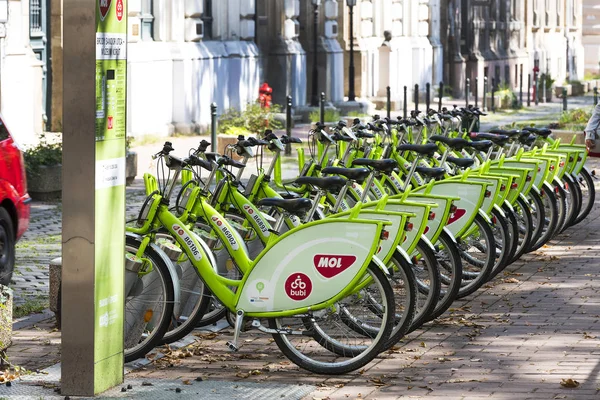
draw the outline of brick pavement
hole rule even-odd
[[[284,358],[268,336],[250,333],[243,336],[244,345],[238,354],[229,353],[224,346],[231,331],[224,330],[215,336],[203,334],[184,352],[180,352],[130,373],[126,379],[183,380],[201,376],[205,379],[216,380],[308,384],[316,386],[317,390],[306,398],[338,399],[455,398],[591,399],[600,397],[600,310],[598,274],[600,209],[597,205],[586,221],[568,230],[539,251],[525,256],[507,269],[506,273],[465,300],[457,301],[443,318],[408,336],[397,347],[382,355],[364,370],[336,377],[323,377],[304,372]],[[60,253],[60,205],[34,204],[31,228],[20,245],[30,243],[31,247],[21,247],[18,269],[37,267],[43,273],[44,264]],[[49,319],[17,332],[8,356],[13,363],[34,370],[54,364],[59,358],[59,332],[53,330],[53,320]],[[48,291],[43,283],[37,286],[25,285],[16,288],[17,297]],[[579,381],[579,387],[570,389],[561,387],[562,379],[573,379]],[[139,202],[141,186],[139,182],[127,192]],[[591,163],[596,169],[600,163],[592,159]]]

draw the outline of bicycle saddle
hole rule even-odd
[[[394,169],[398,168],[398,164],[396,160],[392,159],[384,159],[376,160],[364,158],[359,158],[352,161],[352,166],[365,166],[370,167],[378,171],[386,173],[391,173]]]
[[[303,176],[296,179],[295,183],[302,185],[303,184],[308,184],[329,191],[338,191],[346,185],[347,180],[339,176],[321,177],[323,178],[315,177]]]
[[[547,138],[552,132],[550,129],[546,128],[538,128],[530,127],[526,127],[522,129],[530,132],[536,135],[541,136],[544,138]]]
[[[495,144],[501,146],[505,145],[508,141],[510,139],[509,136],[486,133],[471,133],[470,137],[474,140],[490,140]]]
[[[302,214],[308,211],[312,206],[312,200],[305,198],[290,199],[272,198],[266,198],[258,201],[257,204],[259,206],[270,206],[279,208],[283,209],[291,214],[297,215]]]
[[[481,141],[476,141],[468,142],[468,147],[471,147],[479,151],[486,151],[490,150],[488,149],[493,146],[493,142],[489,140],[479,140]]]
[[[404,150],[412,151],[418,153],[422,155],[433,156],[436,151],[438,151],[438,146],[434,143],[428,143],[423,145],[409,144],[402,144],[398,146],[398,151],[406,151]]]
[[[429,138],[429,140],[433,141],[437,141],[441,142],[445,144],[449,147],[455,150],[461,150],[468,145],[468,141],[464,139],[460,138],[450,138],[438,135],[434,135]]]
[[[459,158],[448,156],[446,160],[446,161],[451,163],[461,168],[466,168],[471,167],[474,163],[475,161],[471,158]]]
[[[447,171],[443,168],[439,167],[432,167],[434,168],[427,167],[417,166],[415,170],[417,172],[420,174],[436,179],[442,177],[446,172]]]
[[[368,168],[354,168],[332,167],[325,167],[321,172],[324,174],[335,174],[344,176],[348,179],[356,181],[358,183],[363,183],[368,176],[371,172]]]

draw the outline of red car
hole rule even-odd
[[[27,192],[25,169],[22,153],[8,131],[2,116],[0,116],[0,284],[9,285],[12,276],[15,260],[15,244],[28,228],[30,211],[29,204],[31,200]]]

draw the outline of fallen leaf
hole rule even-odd
[[[190,385],[192,384],[188,378],[187,380],[183,380],[182,383],[185,385]]]
[[[596,337],[595,335],[591,335],[588,333],[587,332],[583,332],[584,338],[585,339],[595,339]]]
[[[236,377],[244,379],[249,377],[250,374],[248,373],[244,373],[240,371],[235,374]]]
[[[576,388],[580,385],[579,382],[570,378],[566,379],[563,378],[560,384],[561,384],[562,387],[569,388]]]
[[[370,379],[370,382],[374,384],[376,386],[385,386],[387,383],[382,380],[378,378],[372,378],[374,379]]]
[[[421,342],[420,345],[420,347],[424,347],[423,348],[427,347],[425,342]]]

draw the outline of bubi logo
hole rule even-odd
[[[117,0],[116,5],[116,15],[117,19],[120,23],[121,19],[122,21],[124,9],[123,0]]]
[[[100,12],[101,20],[104,21],[110,9],[111,4],[112,0],[99,0],[99,8]]]
[[[314,256],[314,265],[317,270],[320,274],[326,278],[331,278],[341,273],[350,267],[354,264],[356,260],[356,256],[350,255],[328,255],[318,254]]]
[[[293,300],[298,301],[306,299],[310,295],[312,291],[312,282],[308,276],[300,272],[296,272],[291,275],[286,279],[284,288],[287,296]]]

